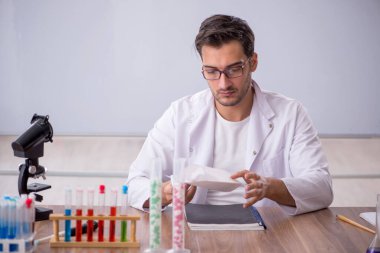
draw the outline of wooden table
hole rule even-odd
[[[374,229],[371,225],[359,217],[359,212],[375,211],[375,208],[365,207],[334,207],[310,213],[292,217],[283,213],[280,208],[265,207],[258,209],[267,226],[267,231],[192,231],[186,228],[186,248],[190,249],[192,253],[199,252],[279,252],[283,253],[287,252],[291,253],[304,252],[365,252],[370,243],[375,235],[336,219],[336,215],[341,214],[361,224]],[[137,238],[141,244],[140,249],[102,249],[64,248],[56,249],[50,248],[49,243],[40,244],[35,252],[96,252],[100,253],[107,252],[142,252],[148,247],[149,221],[149,214],[130,208],[128,212],[132,215],[140,214],[141,218],[137,225]],[[171,246],[171,210],[167,210],[163,213],[162,228],[162,247],[168,250]],[[53,230],[51,221],[42,221],[35,224],[36,239],[52,234]],[[56,212],[63,212],[63,206],[49,206]],[[64,229],[62,224],[60,230]]]

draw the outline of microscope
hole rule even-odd
[[[31,121],[31,125],[28,130],[21,135],[17,140],[12,143],[12,148],[16,157],[26,158],[25,163],[19,166],[18,189],[20,195],[34,193],[36,201],[41,202],[44,197],[35,193],[51,188],[51,186],[46,184],[34,183],[28,185],[28,179],[32,178],[36,179],[40,177],[45,179],[46,168],[40,165],[39,166],[38,158],[43,156],[44,152],[44,142],[52,141],[53,133],[53,129],[49,121],[49,116],[43,116],[34,114]],[[53,210],[41,207],[36,207],[35,221],[48,220]]]

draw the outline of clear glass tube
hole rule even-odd
[[[370,245],[367,250],[366,253],[380,253],[380,214],[380,194],[378,194],[377,197],[376,216],[376,234]]]
[[[6,197],[4,196],[2,196],[0,200],[0,239],[4,239],[7,238],[8,228],[8,211]]]
[[[8,200],[8,205],[9,203],[8,210],[8,239],[15,239],[16,235],[16,201],[13,197],[9,197]]]
[[[99,187],[98,206],[98,215],[100,216],[105,215],[105,185],[100,185]],[[98,223],[98,240],[99,242],[103,242],[104,240],[104,220],[99,220]]]
[[[83,189],[81,188],[77,188],[76,191],[76,216],[81,216],[83,215],[82,211],[83,205]],[[81,241],[82,237],[82,220],[76,220],[76,241],[79,242]]]
[[[184,196],[185,187],[182,176],[183,175],[183,171],[186,165],[186,159],[182,158],[175,158],[174,161],[173,176],[172,180],[173,192],[173,211],[172,234],[172,249],[184,249],[184,216],[185,194]]]
[[[72,214],[72,192],[71,188],[66,188],[65,191],[65,211],[64,209],[65,216],[71,216]],[[70,242],[71,240],[71,220],[65,220],[65,230],[64,241],[66,242]]]
[[[35,210],[34,203],[32,198],[27,198],[23,201],[25,202],[26,211],[24,215],[25,215],[25,219],[24,217],[25,223],[23,228],[24,232],[24,238],[26,239],[30,239],[28,238],[33,237],[33,224],[35,216]]]
[[[113,189],[111,190],[110,205],[110,216],[116,216],[117,210],[117,189]],[[115,237],[116,221],[114,220],[110,220],[109,238],[110,243],[115,241]]]
[[[18,198],[15,198],[16,204],[16,239],[19,239],[24,237],[23,230],[23,225],[25,222],[25,217],[24,213],[26,212],[25,202],[23,199],[22,201],[20,197],[16,197]]]
[[[122,196],[121,211],[121,215],[127,215],[128,191],[128,187],[127,185],[123,185],[122,190]],[[121,221],[121,224],[120,241],[125,242],[127,241],[127,221]]]
[[[185,233],[184,228],[184,210],[185,198],[184,194],[185,188],[185,184],[181,183],[173,183],[173,209],[172,232],[172,248],[175,249],[184,249],[184,237]]]
[[[150,185],[150,196],[149,205],[150,209],[149,222],[149,249],[159,249],[161,242],[161,213],[162,197],[161,193],[162,179],[162,163],[160,158],[154,158],[151,162]]]
[[[173,164],[173,174],[172,178],[173,196],[173,207],[172,230],[172,249],[168,252],[177,253],[182,252],[182,253],[191,251],[185,248],[185,217],[184,213],[185,201],[185,185],[183,177],[185,169],[187,165],[187,160],[184,158],[175,158]]]
[[[89,188],[87,191],[87,215],[89,216],[93,216],[94,214],[94,190],[93,188]],[[93,220],[88,220],[87,223],[87,240],[88,242],[92,242],[93,240],[93,230],[94,224]]]

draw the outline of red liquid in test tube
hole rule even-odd
[[[94,215],[94,211],[93,207],[94,203],[94,190],[93,188],[89,188],[87,192],[87,216],[92,216]],[[87,223],[87,240],[88,242],[92,242],[93,240],[93,233],[94,221],[92,220],[88,220]]]
[[[116,189],[112,189],[111,192],[111,199],[110,216],[116,216],[117,200],[117,191]],[[110,242],[114,242],[115,240],[115,229],[116,221],[114,220],[110,220],[109,240]]]
[[[83,195],[83,191],[81,188],[77,188],[76,193],[76,216],[82,216]],[[82,222],[81,220],[77,220],[76,223],[76,241],[79,242],[81,241],[82,233]]]
[[[103,242],[104,240],[104,220],[99,220],[98,223],[98,240],[99,242]]]
[[[105,187],[104,185],[100,185],[99,188],[99,199],[98,204],[99,206],[98,215],[102,216],[105,215]],[[99,242],[103,242],[104,240],[104,220],[99,220],[98,223],[98,240]]]

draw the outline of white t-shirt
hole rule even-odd
[[[214,160],[213,167],[216,168],[225,170],[230,174],[248,168],[244,168],[245,163],[248,131],[248,124],[250,117],[248,117],[241,121],[235,122],[225,120],[216,110],[215,138],[214,151]],[[208,190],[206,201],[207,204],[212,204],[216,205],[229,204],[244,203],[247,201],[243,198],[245,191],[243,186],[229,192],[223,192],[211,190]],[[243,178],[238,181],[244,182]]]

